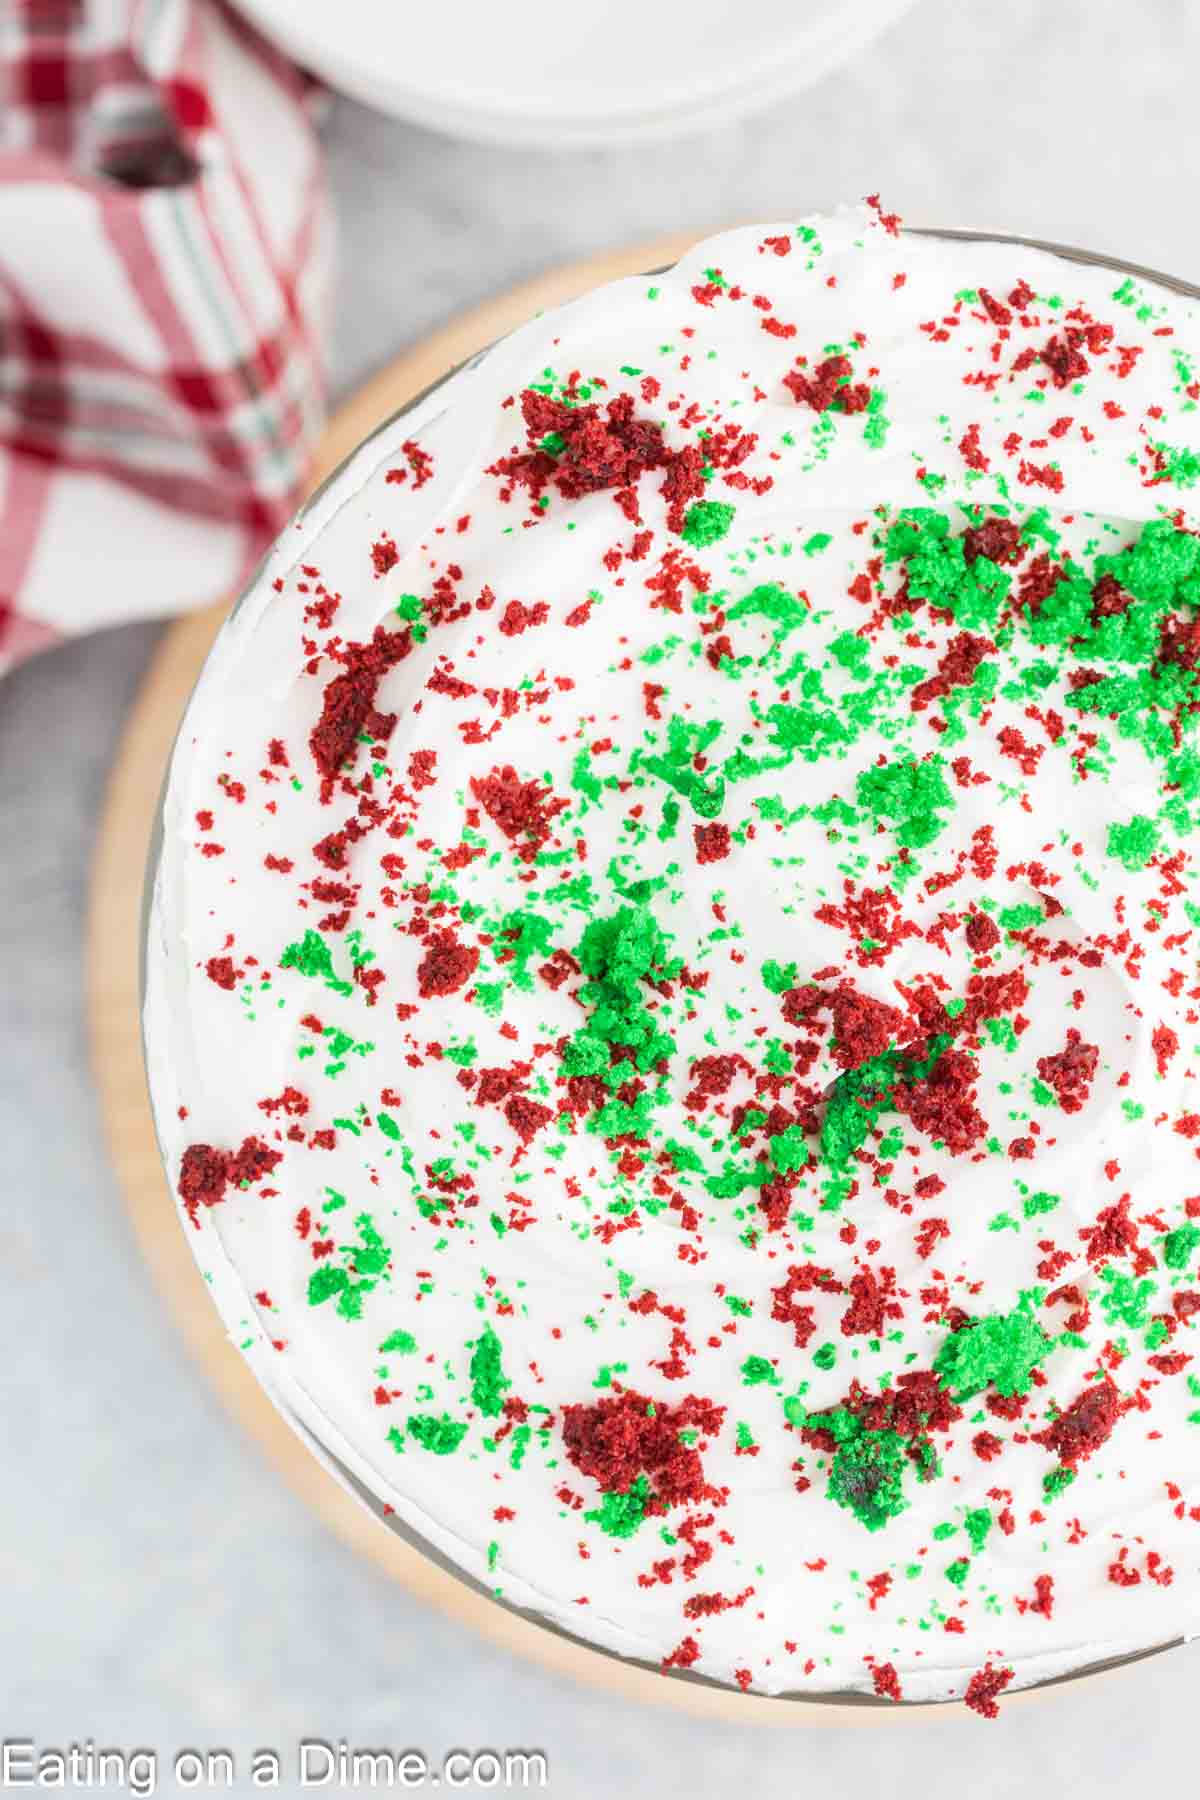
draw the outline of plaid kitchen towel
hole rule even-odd
[[[329,216],[315,116],[317,89],[218,0],[0,0],[0,670],[67,635],[132,618],[195,607],[235,591],[295,504],[323,412],[323,341],[330,268]]]

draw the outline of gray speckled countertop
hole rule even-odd
[[[749,1780],[764,1798],[802,1789],[901,1796],[1114,1795],[1134,1784],[1153,1792],[1190,1775],[1196,1648],[1144,1663],[1112,1682],[1032,1700],[987,1729],[966,1717],[897,1726],[753,1732],[630,1707],[551,1679],[430,1614],[335,1542],[281,1485],[222,1412],[183,1350],[138,1258],[105,1158],[89,1084],[81,996],[86,870],[107,766],[157,633],[145,625],[100,635],[21,669],[0,688],[0,1266],[3,1270],[0,1536],[0,1736],[155,1745],[164,1759],[183,1745],[291,1748],[304,1735],[443,1751],[456,1745],[545,1747],[554,1796],[726,1795]],[[1194,206],[1200,11],[1185,0],[1006,0],[920,0],[908,19],[819,89],[727,131],[640,151],[543,156],[461,146],[339,102],[328,130],[343,225],[343,272],[333,360],[338,391],[458,309],[553,263],[624,241],[831,204],[875,188],[913,220],[981,225],[1060,238],[1200,278],[1200,218]]]

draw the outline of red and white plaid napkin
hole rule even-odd
[[[0,0],[0,670],[64,636],[106,624],[198,606],[235,590],[295,504],[323,412],[323,341],[330,272],[330,229],[312,83],[216,0]]]

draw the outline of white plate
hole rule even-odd
[[[235,4],[284,49],[335,87],[405,119],[476,140],[511,145],[602,147],[732,119],[806,87],[855,53],[912,4],[912,0],[860,0],[852,7],[822,0],[657,0],[516,0],[506,9],[489,0],[414,7],[395,0],[237,0]]]

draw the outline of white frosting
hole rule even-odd
[[[1151,1316],[1190,1284],[1161,1254],[1200,1179],[1195,1143],[1172,1126],[1195,1108],[1194,839],[1169,836],[1147,867],[1129,871],[1107,851],[1110,827],[1164,806],[1163,767],[1113,725],[1067,709],[1062,679],[1040,701],[1064,720],[1054,744],[1022,693],[958,711],[963,735],[946,747],[885,657],[929,675],[959,626],[918,614],[911,643],[887,620],[864,643],[886,692],[872,727],[833,753],[730,781],[722,819],[738,831],[726,858],[698,863],[686,796],[674,835],[658,835],[672,791],[644,762],[666,748],[667,717],[723,721],[709,764],[768,746],[770,706],[801,702],[800,650],[836,708],[854,677],[825,667],[831,642],[874,616],[848,589],[879,553],[880,508],[1047,505],[1062,545],[1085,564],[1187,499],[1187,462],[1153,485],[1153,444],[1200,450],[1187,355],[1197,348],[1195,309],[1157,288],[1115,298],[1116,276],[1011,245],[891,236],[863,212],[731,233],[699,246],[666,276],[620,282],[527,326],[368,442],[280,540],[213,651],[187,713],[171,767],[148,945],[145,1039],[156,1114],[173,1186],[188,1144],[232,1150],[253,1135],[283,1154],[277,1169],[184,1222],[230,1331],[272,1396],[357,1480],[469,1575],[596,1644],[657,1662],[692,1637],[696,1673],[773,1692],[872,1688],[872,1664],[893,1664],[907,1699],[955,1695],[989,1661],[1022,1683],[1190,1632],[1200,1598],[1200,1440],[1187,1373],[1163,1375],[1147,1358],[1191,1347],[1189,1322],[1165,1344],[1100,1307],[1108,1285],[1078,1234],[1124,1194],[1152,1260]],[[764,1155],[765,1138],[725,1143],[732,1108],[754,1092],[744,1071],[699,1114],[685,1106],[691,1059],[799,1040],[760,971],[767,957],[797,964],[796,986],[835,964],[860,992],[902,1007],[899,989],[932,978],[960,997],[974,969],[1022,969],[1031,984],[1015,1049],[983,1037],[976,1102],[1001,1150],[953,1156],[892,1113],[878,1123],[903,1141],[885,1181],[865,1167],[840,1213],[820,1210],[829,1170],[810,1171],[781,1230],[767,1231],[753,1191],[717,1198],[703,1178]],[[709,982],[662,1002],[672,1049],[650,1137],[698,1147],[703,1170],[665,1173],[696,1214],[655,1206],[654,1161],[625,1181],[597,1132],[548,1123],[525,1148],[499,1105],[474,1106],[455,1062],[427,1049],[475,1042],[475,1070],[529,1063],[528,1097],[557,1105],[561,1041],[584,1025],[575,976],[556,989],[498,959],[497,921],[523,906],[554,922],[549,947],[575,953],[588,922],[623,905],[618,880],[664,879],[648,903],[674,954]],[[932,1361],[946,1341],[945,1305],[977,1316],[1071,1283],[1092,1302],[1079,1345],[1060,1340],[1070,1302],[1036,1310],[1055,1342],[1020,1420],[995,1417],[979,1394],[937,1444],[941,1474],[904,1480],[909,1506],[875,1533],[829,1497],[825,1456],[787,1424],[782,1400],[800,1389],[811,1412]],[[608,491],[550,500],[539,519],[488,467],[526,443],[516,396],[551,372],[629,393],[675,449],[730,421],[758,440],[741,469],[772,484],[760,494],[713,475],[706,494],[737,509],[727,536],[695,549],[672,531],[657,471],[636,484],[648,555],[605,565],[636,531]],[[727,1409],[701,1460],[725,1504],[672,1507],[622,1538],[585,1519],[601,1490],[567,1455],[561,1409],[617,1392],[607,1379],[673,1407],[694,1393]],[[407,593],[425,598],[449,564],[462,601],[492,589],[495,605],[441,626],[382,679],[375,707],[400,716],[381,760],[360,745],[349,782],[369,772],[386,814],[332,874],[310,849],[355,812],[350,785],[326,795],[307,746],[338,662],[314,648],[368,640]],[[953,913],[942,948],[915,933],[881,961],[815,909],[843,903],[845,880],[887,886],[898,853],[894,831],[813,818],[881,759],[941,752],[987,779],[962,787],[900,899],[919,931]],[[789,1266],[815,1262],[844,1285],[864,1266],[893,1268],[903,1316],[881,1338],[844,1334],[845,1292],[807,1292],[817,1329],[804,1349],[771,1307]],[[349,925],[386,977],[375,1005],[280,961],[331,908],[306,892],[315,875],[357,889]],[[1128,1351],[1111,1376],[1130,1406],[1064,1493],[1043,1497],[1055,1452],[1029,1438],[1078,1396],[1116,1338]],[[476,911],[440,920],[482,953],[475,978],[445,998],[419,999],[413,887],[425,881]],[[551,820],[551,862],[525,862],[471,792],[499,764],[570,803]],[[540,1408],[520,1465],[472,1400],[469,1362],[486,1322],[499,1337],[510,1395]],[[815,413],[782,385],[800,354],[811,369],[834,344],[885,402],[870,414]],[[1116,333],[1081,383],[1056,390],[1043,364],[1011,372],[1020,350],[1043,348],[1078,304]],[[1037,906],[1048,891],[1063,909],[1037,929],[1070,951],[1057,961],[1011,935],[977,963],[960,928],[969,905]],[[752,612],[727,625],[742,675],[709,663],[699,625],[769,581],[808,609],[771,658],[772,622]],[[392,1253],[354,1318],[308,1295],[315,1269],[351,1267],[364,1213]],[[1036,1095],[1037,1060],[1061,1051],[1069,1025],[1101,1050],[1086,1105],[1070,1114]],[[685,580],[679,614],[651,604],[664,553],[680,554],[710,579],[706,603]],[[469,1201],[429,1219],[430,1164],[470,1174]],[[452,1455],[423,1449],[407,1419],[445,1414],[467,1428]],[[683,1378],[671,1377],[672,1320],[629,1305],[648,1291],[686,1314]],[[1021,279],[1035,291],[1002,339],[976,295],[1006,296]],[[297,1143],[258,1104],[294,1085],[308,1100]],[[678,1527],[699,1513],[711,1557],[687,1578]],[[974,1554],[962,1518],[980,1507],[1013,1516]],[[827,1029],[803,1084],[825,1090],[841,1073]],[[388,481],[411,440],[433,459],[430,480]],[[1001,684],[1042,655],[1019,631],[1001,655]],[[980,826],[994,830],[999,867],[980,879],[968,859]],[[549,615],[515,636],[496,629],[511,600]],[[1039,748],[1034,776],[1000,746],[1005,726]],[[303,617],[319,585],[341,601],[328,629]],[[1044,1237],[1073,1258],[1052,1281],[1038,1278]],[[988,471],[971,479],[959,443],[974,424]],[[436,751],[435,785],[413,790],[413,750]],[[1105,738],[1084,781],[1072,762],[1088,729]],[[477,690],[465,700],[427,686],[437,667]],[[922,1258],[919,1225],[946,1218],[951,1235]],[[355,1040],[338,1051],[301,1022],[311,1014]],[[1164,1025],[1180,1040],[1160,1075],[1151,1035]],[[339,978],[352,968],[345,932],[325,931]],[[230,990],[205,971],[227,954],[239,973]],[[1052,1575],[1053,1613],[1021,1608]],[[371,547],[386,536],[399,560],[377,575]],[[449,874],[441,858],[463,843],[482,852]],[[688,1602],[753,1595],[696,1619]],[[1031,1161],[1003,1153],[1039,1122]],[[767,1359],[774,1376],[746,1385],[746,1358]],[[397,1329],[416,1340],[411,1355],[379,1349]],[[1004,1443],[990,1462],[972,1448],[984,1429]],[[600,797],[571,785],[580,752]],[[1054,464],[1060,491],[1020,478]],[[1052,1212],[1024,1214],[1033,1193],[1058,1196]],[[1123,1549],[1136,1586],[1109,1579]],[[934,1174],[945,1191],[914,1197],[916,1180]],[[285,742],[290,767],[269,765],[271,739]],[[565,622],[593,594],[586,624]]]

